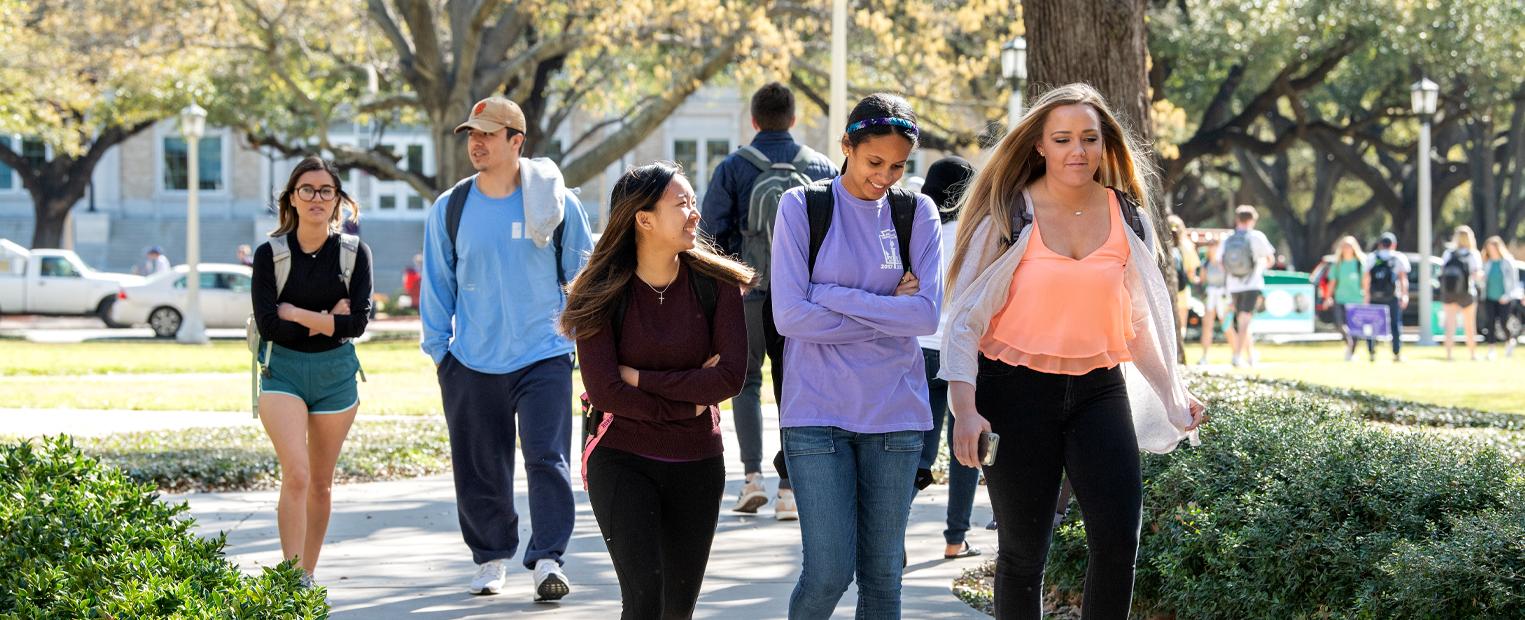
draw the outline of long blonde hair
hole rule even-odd
[[[1501,237],[1497,235],[1488,238],[1484,243],[1483,259],[1491,260],[1514,260],[1514,257]],[[1488,251],[1493,250],[1494,255],[1492,259],[1488,259]]]
[[[636,217],[637,212],[653,210],[672,180],[683,173],[676,163],[660,161],[628,170],[615,184],[610,201],[611,209],[608,225],[591,254],[588,263],[567,286],[566,306],[559,319],[559,330],[569,338],[582,338],[594,335],[610,324],[617,304],[625,303],[626,290],[637,268]],[[680,259],[694,272],[709,276],[722,285],[750,285],[756,275],[750,267],[724,255],[709,241],[701,237],[692,249],[680,253]]]
[[[1457,226],[1453,235],[1453,243],[1458,249],[1463,248],[1475,251],[1478,250],[1476,236],[1473,230],[1468,225]]]
[[[1347,247],[1352,250],[1352,255],[1355,260],[1360,261],[1364,264],[1365,256],[1357,239],[1351,235],[1346,235],[1339,240],[1335,246],[1335,259],[1336,263],[1344,259],[1342,257],[1341,249]]]
[[[1046,161],[1037,151],[1048,114],[1060,107],[1079,104],[1090,106],[1100,119],[1103,148],[1103,161],[1094,179],[1101,184],[1114,187],[1133,196],[1145,212],[1154,215],[1149,192],[1157,176],[1157,171],[1142,141],[1119,121],[1101,94],[1086,83],[1073,83],[1051,90],[1039,97],[1017,125],[997,144],[985,166],[975,175],[961,202],[961,220],[947,282],[950,295],[973,243],[974,233],[984,219],[993,218],[994,233],[979,253],[994,262],[997,247],[1014,236],[1011,230],[1011,210],[1020,203],[1022,190],[1045,175]],[[976,274],[989,264],[975,265]]]
[[[333,181],[337,202],[329,219],[330,232],[338,232],[341,228],[340,222],[346,207],[350,213],[347,221],[358,223],[360,210],[358,204],[344,189],[338,169],[329,161],[317,156],[308,156],[299,162],[292,171],[285,187],[277,197],[278,227],[269,233],[269,237],[278,237],[296,230],[300,221],[292,199],[295,194],[300,177],[308,172],[320,170],[329,174]]]

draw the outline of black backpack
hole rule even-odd
[[[1469,262],[1470,250],[1458,249],[1453,251],[1443,266],[1440,281],[1442,293],[1446,295],[1465,296],[1470,290],[1470,279],[1471,271]]]
[[[457,183],[451,191],[446,207],[446,227],[448,238],[451,243],[451,253],[448,259],[449,268],[454,272],[457,262],[456,241],[466,200],[473,186],[475,175]],[[564,289],[568,281],[563,263],[563,245],[566,220],[564,216],[553,233],[551,239],[554,249],[555,263],[559,288]]]
[[[1393,268],[1391,259],[1385,259],[1373,254],[1372,265],[1368,273],[1370,280],[1370,287],[1369,292],[1371,300],[1375,303],[1384,303],[1396,298],[1397,273]]]
[[[832,181],[828,179],[805,186],[805,195],[810,234],[808,269],[812,276],[818,253],[830,228],[834,209],[834,198],[831,186]],[[899,187],[891,186],[888,193],[893,225],[897,238],[900,261],[905,272],[911,272],[909,261],[911,234],[915,217],[916,199],[914,194]]]

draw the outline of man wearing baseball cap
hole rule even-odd
[[[435,361],[450,438],[459,522],[478,569],[468,589],[475,594],[497,594],[504,586],[507,562],[517,553],[519,524],[514,504],[514,450],[517,433],[525,464],[532,525],[522,564],[532,570],[536,601],[556,601],[569,593],[569,581],[560,568],[574,526],[575,508],[570,478],[572,343],[556,331],[557,318],[564,306],[564,285],[581,269],[593,243],[582,205],[564,185],[559,169],[549,159],[522,157],[527,122],[518,105],[500,96],[477,101],[455,133],[470,132],[465,146],[476,175],[463,180],[436,200],[425,225],[424,262],[420,304],[423,332],[421,348]]]
[[[1368,304],[1384,305],[1388,307],[1394,362],[1401,361],[1402,310],[1408,305],[1408,279],[1411,268],[1408,258],[1401,252],[1396,251],[1397,237],[1391,232],[1383,232],[1377,244],[1377,249],[1368,255],[1363,277],[1363,296]],[[1375,360],[1376,340],[1367,340],[1370,359]]]

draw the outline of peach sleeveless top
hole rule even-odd
[[[1079,260],[1049,251],[1036,218],[1032,219],[1032,237],[1013,275],[1009,296],[981,339],[980,350],[987,358],[1052,374],[1081,375],[1097,369],[1109,368],[1132,359],[1126,344],[1135,336],[1131,321],[1131,299],[1124,281],[1130,250],[1116,195],[1109,192],[1109,235],[1101,247]]]

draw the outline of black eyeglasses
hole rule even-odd
[[[297,188],[296,193],[298,197],[304,200],[311,201],[318,199],[325,201],[333,200],[337,194],[337,189],[333,186],[324,186],[320,188],[315,188],[306,184]]]

